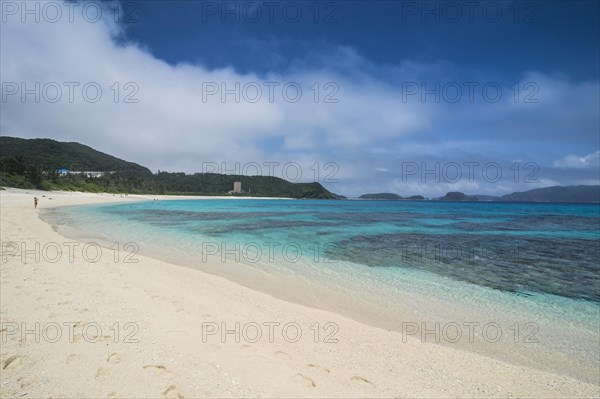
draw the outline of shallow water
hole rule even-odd
[[[407,333],[409,327],[433,328],[439,322],[441,331],[424,338],[499,357],[522,364],[554,370],[597,384],[600,310],[600,206],[596,204],[450,203],[444,202],[268,200],[243,199],[239,200],[186,200],[66,207],[45,212],[43,216],[63,234],[120,243],[135,242],[142,252],[162,259],[214,273],[283,298],[349,315],[367,323]],[[443,331],[444,325],[456,329],[455,323],[467,333],[467,326],[477,324],[476,336],[453,342]],[[490,324],[503,334],[496,343],[481,327]],[[559,362],[560,366],[547,366],[549,360]]]

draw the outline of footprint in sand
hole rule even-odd
[[[375,387],[375,384],[374,384],[370,381],[363,377],[359,376],[354,376],[350,379],[353,381],[357,381],[371,385],[373,387]]]
[[[307,367],[321,371],[326,373],[330,373],[330,370],[326,368],[322,367],[318,365],[312,364],[308,364]]]
[[[177,309],[175,311],[178,313],[186,312],[188,315],[190,312],[185,310],[182,303],[178,301],[172,301],[172,305]]]
[[[109,335],[104,335],[100,336],[94,333],[90,332],[88,332],[85,336],[85,337],[81,334],[79,333],[74,335],[73,340],[73,342],[79,342],[83,341],[89,343],[108,342],[114,342],[114,337],[113,337]]]
[[[73,338],[73,342],[79,342],[94,343],[111,341],[112,337],[107,335],[105,336],[97,336],[99,335],[88,333],[85,337],[81,334],[75,334]]]
[[[165,366],[161,365],[147,365],[143,366],[143,369],[152,370],[153,370],[161,374],[165,373],[167,372],[167,368]]]
[[[291,358],[291,356],[287,353],[283,351],[277,351],[273,353],[280,358]]]
[[[97,379],[95,380],[103,381],[107,380],[110,376],[110,372],[108,369],[104,368],[101,368],[97,370],[95,378]]]
[[[156,295],[151,295],[152,300],[153,299],[162,301],[167,299],[166,297],[161,295],[157,295],[155,294]]]
[[[184,397],[180,394],[175,386],[171,385],[163,392],[164,397],[166,398],[183,399]]]
[[[113,353],[108,357],[107,362],[114,364],[122,362],[120,356],[116,353]]]
[[[18,382],[21,389],[27,388],[28,387],[34,383],[36,381],[22,377],[21,377],[17,379],[17,383]]]
[[[100,335],[99,341],[103,342],[107,342],[112,341],[114,342],[114,337],[113,337],[109,335],[102,335],[101,337]]]
[[[2,368],[4,370],[8,368],[13,368],[17,366],[22,360],[22,356],[14,355],[13,355],[6,360],[3,365]]]
[[[75,364],[79,363],[81,358],[80,355],[76,354],[72,354],[67,357],[66,362],[68,364]]]
[[[304,386],[313,388],[316,387],[314,380],[302,374],[299,373],[293,376],[293,380],[297,381],[303,384]]]

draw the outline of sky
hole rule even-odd
[[[44,137],[62,141],[76,141],[112,155],[149,167],[153,171],[211,172],[272,175],[292,181],[317,181],[334,192],[351,197],[367,193],[380,192],[437,197],[449,191],[496,195],[554,185],[600,184],[600,3],[596,1],[280,1],[27,1],[1,1],[0,72],[2,84],[0,135],[28,138]]]

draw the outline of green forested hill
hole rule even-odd
[[[444,201],[478,201],[478,198],[475,196],[468,196],[465,194],[461,192],[449,192],[444,196],[438,199]]]
[[[183,173],[175,173],[159,172],[155,177],[154,181],[158,184],[158,190],[162,192],[192,193],[200,193],[220,195],[233,189],[233,181],[241,181],[244,195],[257,196],[303,198],[338,198],[328,191],[318,183],[292,183],[280,178],[268,176],[249,176],[214,174],[199,174],[187,175]]]
[[[9,137],[0,137],[0,186],[54,190],[90,191],[95,192],[201,195],[223,195],[232,190],[234,181],[241,181],[243,195],[278,197],[332,199],[340,197],[330,192],[318,183],[292,183],[283,179],[269,176],[240,176],[216,174],[191,174],[161,172],[154,174],[146,167],[111,156],[75,142],[66,143],[47,139],[24,139]],[[70,170],[114,172],[98,178],[92,178],[80,175],[61,176],[55,171],[59,168],[66,168]]]
[[[124,177],[146,177],[152,174],[149,169],[135,163],[129,162],[101,152],[82,144],[75,142],[60,142],[49,139],[28,139],[0,136],[0,164],[3,170],[7,167],[12,169],[27,166],[25,165],[35,166],[45,171],[52,171],[62,167],[72,170],[101,171],[117,171]]]
[[[365,194],[358,197],[359,199],[380,200],[398,200],[403,199],[402,197],[394,193],[368,193],[370,194]]]

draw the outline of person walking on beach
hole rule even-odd
[[[34,208],[37,208],[38,202],[38,198],[36,197],[34,197]]]

